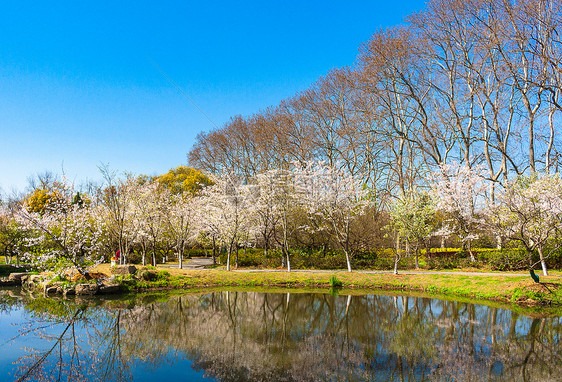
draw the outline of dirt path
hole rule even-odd
[[[185,262],[184,263],[182,269],[191,270],[196,269],[200,270],[213,265],[212,258],[192,258]],[[179,269],[179,264],[161,264],[157,267],[163,267],[174,268]]]
[[[486,276],[490,277],[495,276],[504,276],[515,277],[530,276],[528,272],[516,273],[508,273],[478,272],[454,271],[427,271],[422,270],[418,271],[399,271],[398,274],[407,275],[449,275],[472,276]],[[340,270],[292,270],[292,272],[311,273],[337,273],[341,272],[346,273],[348,271]],[[239,269],[233,271],[240,272],[281,272],[284,270],[258,269]],[[393,274],[393,271],[371,271],[357,270],[352,273],[369,274]],[[554,277],[562,277],[559,275],[554,275]],[[539,274],[538,273],[539,277],[545,277]]]

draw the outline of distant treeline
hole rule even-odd
[[[430,0],[423,11],[410,16],[403,25],[375,32],[361,47],[354,67],[334,69],[306,90],[268,109],[251,116],[236,116],[220,128],[199,134],[188,156],[190,165],[209,173],[235,173],[247,179],[271,169],[287,168],[294,161],[302,163],[319,160],[342,167],[376,189],[379,197],[386,201],[424,183],[427,171],[454,161],[470,167],[481,165],[488,171],[488,181],[501,185],[517,175],[534,171],[559,172],[561,147],[557,132],[561,114],[562,58],[561,30],[562,2],[538,0],[516,2],[497,0]]]

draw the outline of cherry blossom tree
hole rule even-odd
[[[310,226],[308,228],[329,235],[345,254],[348,271],[351,272],[351,259],[355,253],[355,249],[351,242],[353,233],[352,228],[355,219],[364,214],[370,202],[367,197],[369,192],[360,180],[337,166],[328,165],[323,162],[310,162],[305,166],[296,168],[296,182],[302,194],[302,204],[312,219],[318,218],[317,223],[314,227]]]
[[[477,231],[481,226],[483,222],[479,217],[479,213],[484,204],[486,187],[483,176],[479,168],[472,168],[465,164],[461,166],[457,163],[446,164],[442,163],[438,171],[433,172],[428,180],[432,186],[438,209],[449,215],[452,229],[466,246],[472,262],[476,260],[471,248],[471,242],[478,237]]]
[[[29,248],[36,248],[26,254],[31,264],[37,268],[57,271],[72,264],[82,274],[87,274],[87,267],[104,259],[95,257],[102,246],[104,226],[102,222],[95,218],[96,213],[93,207],[88,203],[73,202],[73,187],[65,182],[59,197],[51,200],[42,213],[30,211],[25,203],[16,210],[15,215],[18,222],[32,234],[27,238]]]
[[[272,240],[280,218],[279,208],[276,196],[279,190],[278,178],[279,170],[271,170],[256,176],[256,184],[250,188],[251,203],[252,209],[251,213],[252,217],[252,227],[255,235],[259,240],[263,241],[264,251],[264,256],[267,256],[268,252],[272,245]]]
[[[530,260],[534,250],[538,252],[543,274],[548,275],[546,264],[545,248],[562,231],[562,181],[558,174],[536,173],[530,176],[521,176],[509,183],[500,198],[501,203],[493,209],[491,217],[493,227],[499,228],[506,237],[519,242],[526,248]]]
[[[264,241],[264,254],[270,247],[271,238],[275,239],[281,248],[282,256],[282,266],[287,268],[290,273],[291,267],[289,247],[289,238],[295,229],[294,218],[295,209],[299,206],[301,200],[295,186],[295,172],[281,169],[275,169],[257,175],[256,180],[256,185],[251,188],[253,199],[250,205],[249,213],[254,225],[254,228]]]
[[[130,207],[125,211],[124,218],[124,237],[130,246],[140,248],[142,265],[147,265],[147,255],[149,251],[151,241],[150,228],[148,224],[148,219],[152,212],[152,203],[148,200],[151,198],[150,191],[143,190],[144,184],[138,180],[135,182],[131,182],[128,186],[126,191],[129,195]]]
[[[143,236],[148,238],[151,249],[152,257],[151,264],[156,265],[156,251],[157,245],[163,236],[166,219],[169,213],[169,203],[171,199],[171,194],[169,190],[161,186],[158,182],[152,181],[139,181],[138,185],[133,188],[133,203],[137,212],[136,219],[144,234]]]
[[[194,239],[199,235],[201,224],[197,224],[196,220],[198,216],[196,211],[200,210],[203,211],[203,207],[201,203],[202,199],[200,196],[195,196],[191,194],[179,194],[172,197],[169,207],[168,212],[165,216],[165,221],[168,234],[173,241],[177,253],[179,264],[179,268],[183,268],[183,258],[185,250],[190,241]]]
[[[244,234],[248,229],[250,218],[248,211],[250,198],[249,186],[240,184],[235,177],[229,174],[225,174],[212,180],[214,184],[205,188],[202,192],[203,203],[205,208],[200,210],[204,215],[199,217],[206,229],[216,235],[221,245],[227,246],[227,270],[230,270],[231,255],[235,251],[237,251]]]
[[[103,206],[100,210],[100,215],[107,223],[109,234],[114,245],[117,244],[120,255],[119,262],[122,264],[127,262],[127,255],[132,244],[136,236],[136,227],[132,227],[135,215],[133,200],[137,184],[137,179],[130,175],[123,179],[118,177],[116,171],[110,171],[108,166],[101,166],[100,170],[105,180],[105,187],[100,192],[100,197]]]

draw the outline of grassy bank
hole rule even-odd
[[[121,281],[132,292],[163,290],[221,287],[250,287],[317,288],[328,290],[332,287],[335,278],[341,282],[343,288],[357,290],[413,291],[426,293],[432,295],[451,296],[483,300],[488,300],[525,306],[562,306],[562,278],[555,276],[541,277],[541,284],[534,283],[528,275],[516,276],[471,276],[452,274],[423,274],[409,275],[377,274],[338,272],[286,272],[282,271],[260,272],[252,272],[213,270],[186,270],[159,268],[150,272],[156,273],[150,281],[139,278],[126,278]],[[97,271],[110,274],[109,265],[100,265]]]

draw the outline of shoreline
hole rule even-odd
[[[74,282],[56,280],[48,281],[49,276],[29,276],[29,281],[24,283],[28,290],[42,291],[46,295],[52,296],[93,295],[129,295],[159,293],[166,294],[203,292],[215,289],[260,290],[267,292],[278,291],[282,293],[301,292],[344,294],[405,294],[431,298],[456,300],[497,306],[530,314],[562,316],[562,279],[561,275],[541,276],[541,283],[535,283],[528,274],[504,274],[464,272],[436,272],[404,271],[396,275],[382,271],[349,272],[342,270],[331,271],[297,270],[290,272],[283,270],[245,269],[228,271],[221,269],[213,269],[193,270],[159,266],[155,267],[136,266],[135,274],[114,274],[109,264],[101,264],[91,270],[103,278],[99,280],[78,280]]]
[[[534,283],[529,275],[497,274],[467,275],[459,272],[451,273],[418,273],[410,272],[397,274],[372,272],[323,271],[317,272],[310,270],[302,271],[296,270],[291,272],[276,270],[233,270],[229,271],[216,269],[192,270],[164,267],[147,268],[159,275],[157,279],[150,281],[134,278],[120,280],[121,284],[130,292],[141,293],[156,291],[165,291],[219,288],[225,287],[248,288],[318,289],[328,292],[332,290],[374,292],[412,292],[425,294],[429,297],[438,297],[465,298],[478,301],[499,303],[514,307],[562,310],[562,277],[555,275],[541,277],[541,284]],[[341,288],[333,288],[330,280],[333,276],[342,283]],[[105,264],[97,267],[96,271],[109,274],[109,266]],[[139,267],[139,271],[148,269]]]

